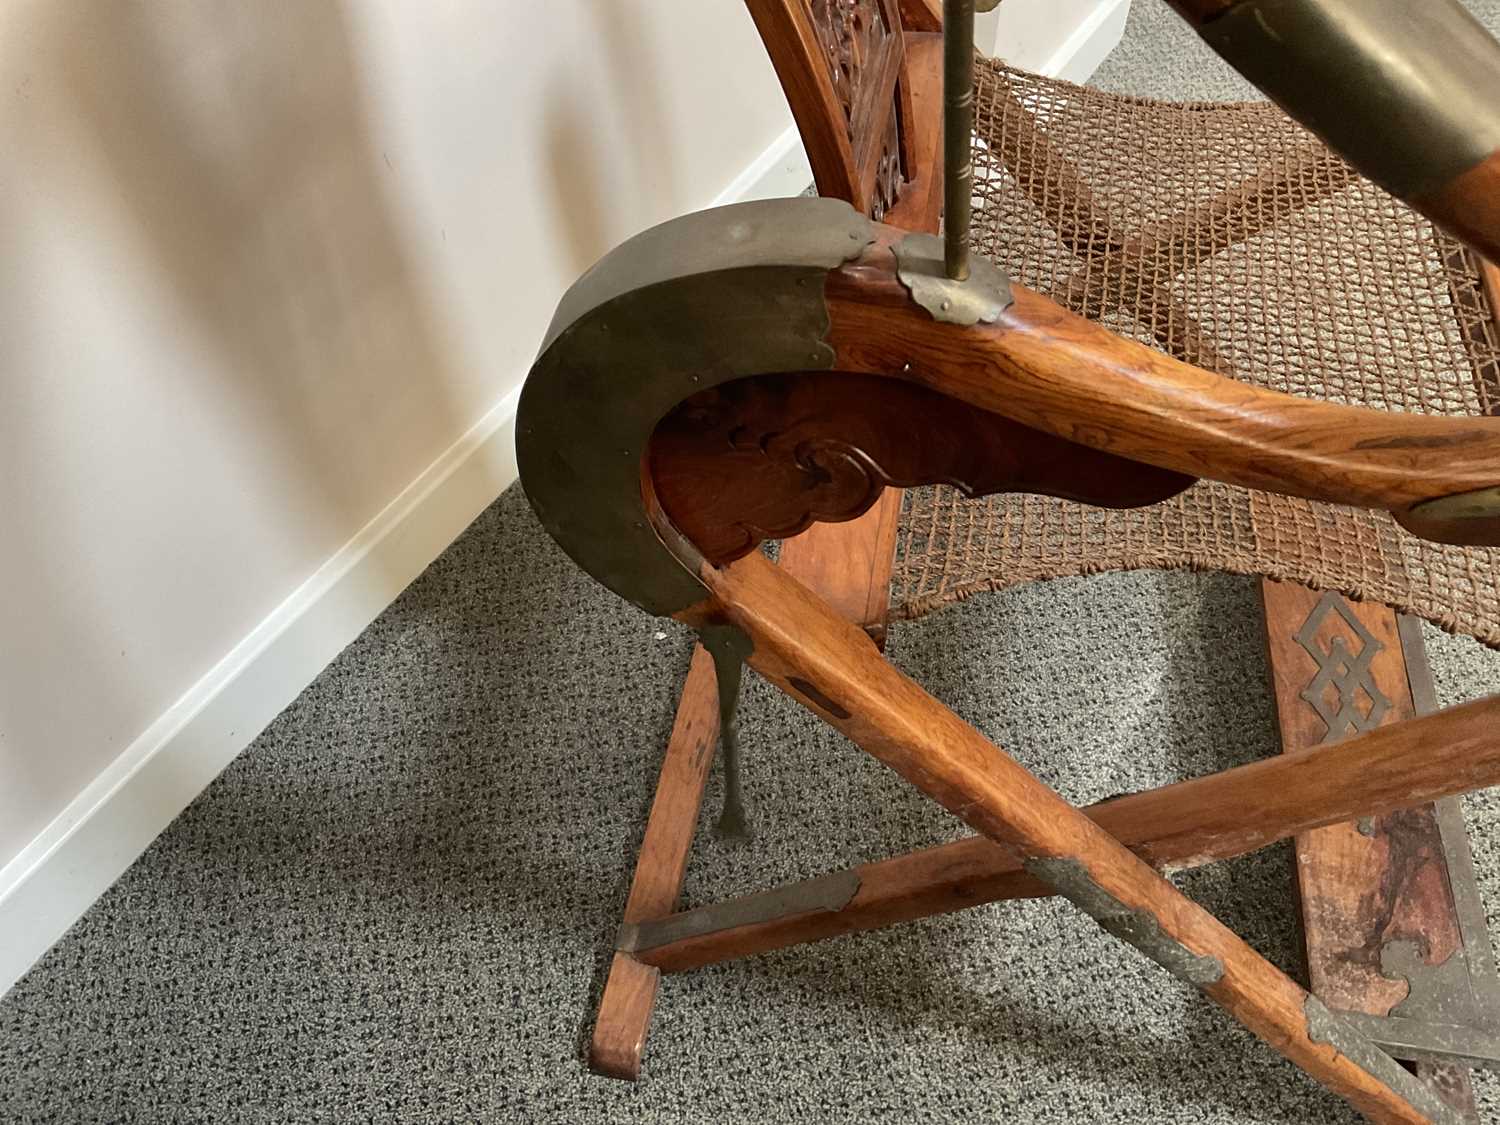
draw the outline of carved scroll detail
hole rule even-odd
[[[790,537],[816,522],[839,522],[856,518],[872,506],[883,488],[947,483],[974,497],[1001,491],[1038,492],[1116,508],[1157,502],[1188,488],[1193,478],[1094,451],[899,379],[831,372],[793,375],[764,375],[723,385],[686,400],[661,422],[651,440],[647,463],[657,499],[668,518],[712,563],[724,563],[745,555],[763,540]]]

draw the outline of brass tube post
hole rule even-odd
[[[973,173],[972,146],[974,107],[974,32],[975,0],[944,0],[944,198],[945,272],[950,279],[963,281],[969,278],[969,238]]]

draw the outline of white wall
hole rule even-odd
[[[744,6],[731,0],[551,0],[547,3],[288,0],[13,0],[0,8],[0,868],[41,831],[89,781],[523,376],[560,292],[592,261],[633,231],[707,204],[791,122]]]
[[[1122,36],[1131,0],[1004,0],[994,11],[976,16],[975,43],[982,50],[1013,65],[1081,83],[1085,82]]]
[[[740,0],[428,0],[8,0],[0,5],[0,992],[4,991],[260,729],[514,478],[514,396],[562,290],[597,257],[640,228],[717,201],[797,192],[812,178],[764,52]],[[1112,47],[1129,0],[1006,0],[1011,60],[1069,74]],[[1055,2],[1089,9],[1063,17]]]

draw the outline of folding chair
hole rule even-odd
[[[1422,805],[1500,780],[1500,698],[1434,713],[1411,614],[1499,643],[1500,440],[1493,272],[1454,235],[1493,255],[1500,232],[1500,116],[1482,97],[1500,74],[1500,48],[1454,4],[1432,3],[1414,17],[1396,0],[1251,0],[1177,5],[1224,55],[1348,158],[1439,224],[1394,200],[1270,106],[1173,106],[1102,94],[972,59],[972,0],[949,0],[946,51],[936,13],[919,0],[749,0],[827,198],[747,204],[684,217],[642,234],[611,253],[566,294],[523,393],[517,439],[524,486],[546,528],[591,575],[649,612],[673,615],[700,630],[596,1028],[592,1061],[609,1074],[637,1073],[658,974],[1009,897],[1057,893],[1219,1004],[1289,1058],[1376,1120],[1438,1120],[1464,1101],[1462,1072],[1423,1084],[1390,1056],[1473,1062],[1499,1055],[1486,1025],[1494,968],[1467,886],[1461,821]],[[885,661],[875,643],[888,616],[910,617],[983,589],[1047,576],[1146,566],[1207,566],[1264,577],[1283,756],[1076,810]],[[728,757],[741,660],[974,827],[978,837],[727,902],[673,913],[705,781],[721,728]],[[1315,998],[1171,886],[1160,872],[1223,859],[1296,834],[1308,906]],[[1375,952],[1351,974],[1336,950],[1355,937]],[[1408,879],[1384,900],[1365,893],[1398,868]],[[755,549],[783,538],[779,567]],[[1372,945],[1368,904],[1386,911]],[[743,816],[728,785],[727,827]]]

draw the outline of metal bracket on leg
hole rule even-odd
[[[681,912],[658,919],[622,925],[617,942],[617,950],[624,952],[639,952],[690,938],[763,922],[819,912],[835,912],[847,906],[859,889],[861,881],[856,871],[847,870],[789,885],[769,891],[728,900],[694,910]]]
[[[744,663],[751,647],[748,639],[740,630],[726,626],[710,626],[700,630],[701,642],[713,658],[718,692],[724,787],[722,812],[716,826],[716,833],[723,839],[749,840],[753,835],[743,801],[743,774],[736,721]]]

